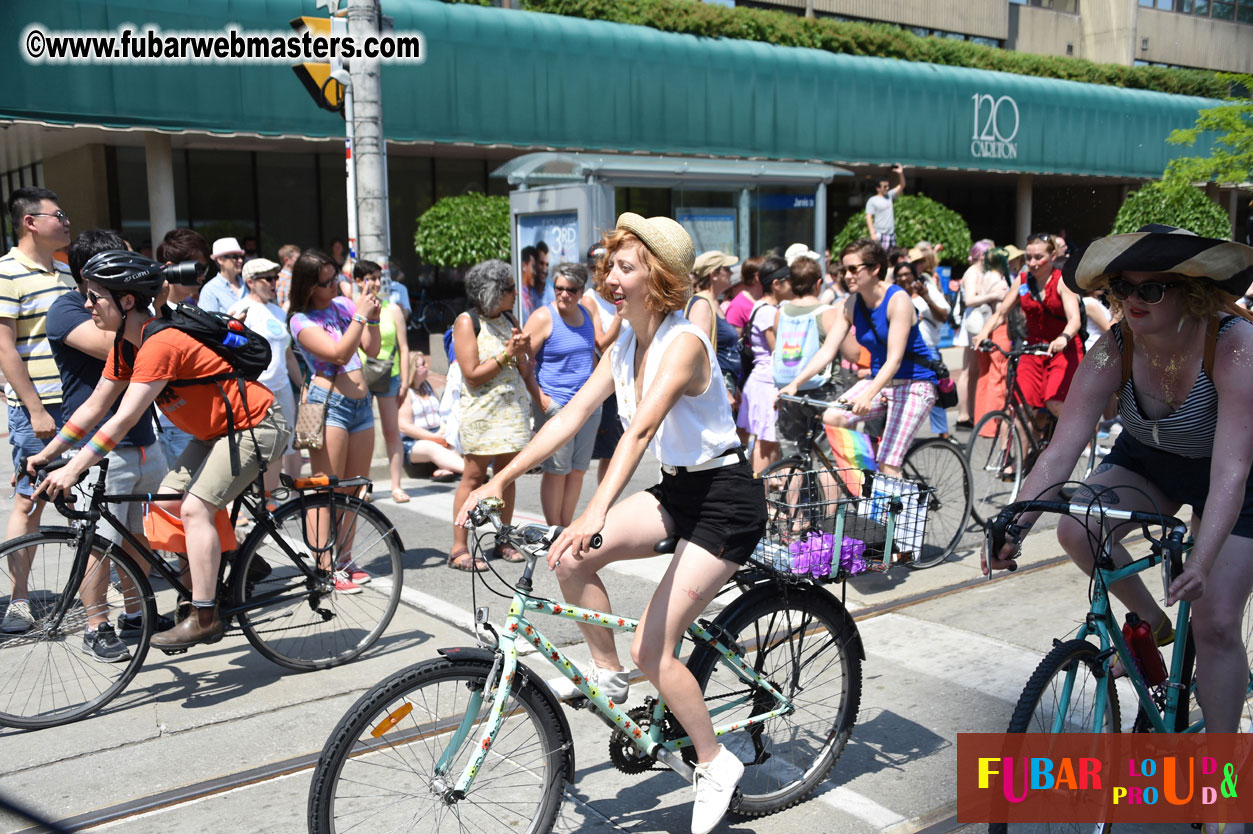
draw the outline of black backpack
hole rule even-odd
[[[741,367],[737,380],[738,388],[742,390],[752,372],[754,364],[754,357],[751,345],[751,332],[754,319],[760,308],[769,302],[758,300],[754,305],[742,332],[739,344],[739,351]]]
[[[231,366],[234,371],[193,379],[168,381],[167,387],[215,384],[228,406],[226,410],[232,473],[237,474],[241,470],[233,416],[223,383],[234,380],[238,387],[244,410],[248,410],[245,381],[256,381],[272,361],[272,350],[268,341],[261,335],[246,327],[242,321],[223,313],[209,311],[181,302],[175,309],[163,311],[161,316],[147,325],[142,336],[144,341],[166,328],[174,328],[192,337],[213,351]],[[258,450],[258,461],[261,472],[267,467]]]

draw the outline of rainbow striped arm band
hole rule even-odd
[[[81,441],[85,434],[85,430],[72,422],[67,421],[58,433],[57,438],[70,447],[74,447]]]
[[[107,456],[118,443],[106,435],[101,431],[97,431],[95,435],[88,441],[87,446],[96,454],[101,457]]]

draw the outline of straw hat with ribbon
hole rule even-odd
[[[639,238],[654,256],[678,275],[684,276],[692,272],[695,259],[695,250],[690,236],[681,224],[671,218],[662,216],[646,218],[631,212],[625,212],[619,216],[616,224],[617,228],[629,231]]]
[[[1095,241],[1072,252],[1062,269],[1062,275],[1068,287],[1077,292],[1087,292],[1103,277],[1113,277],[1128,271],[1159,273],[1176,273],[1213,284],[1222,290],[1237,297],[1242,296],[1253,282],[1253,247],[1221,239],[1203,238],[1188,230],[1166,225],[1150,224],[1133,233],[1112,235]]]

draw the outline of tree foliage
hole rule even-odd
[[[1145,224],[1155,223],[1171,225],[1186,229],[1204,237],[1229,239],[1231,230],[1228,215],[1200,190],[1188,184],[1180,185],[1160,181],[1150,183],[1129,194],[1117,214],[1111,234],[1133,233]]]
[[[935,245],[943,245],[941,260],[947,263],[964,263],[972,243],[970,231],[961,215],[938,202],[923,195],[903,195],[894,202],[895,225],[898,244],[910,248],[923,239]],[[837,256],[844,246],[868,235],[865,211],[858,211],[847,223],[832,243],[832,256]]]
[[[490,258],[510,260],[509,202],[507,197],[472,194],[442,198],[418,218],[414,239],[415,251],[425,262],[442,267],[460,267],[469,266]]]
[[[1211,71],[1101,64],[1085,59],[1036,55],[945,38],[919,36],[903,28],[883,23],[866,23],[823,18],[809,19],[779,11],[748,8],[732,8],[688,0],[521,0],[525,10],[646,26],[663,31],[704,36],[756,41],[782,46],[805,47],[843,54],[882,57],[1092,83],[1219,99],[1227,93],[1227,83]],[[483,0],[445,0],[481,4]]]
[[[1222,184],[1239,184],[1253,179],[1253,75],[1245,74],[1219,73],[1220,77],[1233,92],[1223,103],[1199,112],[1197,122],[1192,128],[1174,130],[1166,140],[1172,144],[1192,146],[1203,133],[1212,132],[1216,134],[1211,154],[1206,157],[1181,157],[1171,161],[1164,174],[1164,180],[1178,187],[1198,182],[1216,182]]]

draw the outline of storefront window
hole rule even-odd
[[[189,167],[189,217],[194,228],[210,242],[220,237],[233,236],[240,238],[254,234],[257,223],[251,152],[191,150],[186,154]],[[142,186],[147,177],[141,176],[139,180]]]
[[[1229,20],[1234,20],[1235,14],[1235,2],[1225,2],[1222,0],[1216,0],[1213,2],[1212,15],[1215,19]]]
[[[317,245],[329,253],[332,241],[337,238],[347,242],[347,203],[345,179],[346,175],[345,161],[342,153],[322,153],[317,156],[319,172],[319,186],[321,207],[320,232],[318,241],[310,241],[308,245]]]
[[[257,153],[257,197],[260,213],[260,236],[258,242],[261,254],[268,259],[277,260],[277,251],[282,245],[295,244],[303,248],[315,240],[319,229],[317,175],[317,157],[310,153]]]

